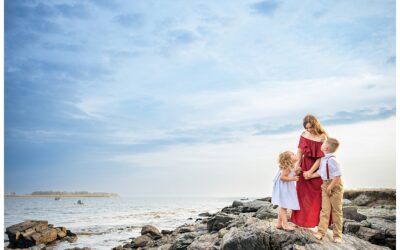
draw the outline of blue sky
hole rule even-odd
[[[201,157],[211,157],[214,147],[234,145],[252,138],[259,138],[300,131],[302,117],[309,112],[317,115],[325,126],[352,125],[359,123],[385,120],[395,116],[395,1],[301,1],[233,1],[15,1],[5,0],[5,192],[28,193],[35,190],[100,191],[113,191],[128,195],[164,194],[162,185],[143,189],[146,183],[163,180],[163,186],[187,178],[202,177],[206,169],[164,164],[171,158],[191,155],[174,149],[182,147],[192,152],[200,148],[205,150]],[[196,187],[193,194],[209,195],[213,191]],[[165,194],[178,194],[186,184],[182,183]],[[219,166],[220,155],[211,165]],[[166,158],[150,160],[160,154]],[[257,164],[261,166],[267,163],[261,159]],[[221,195],[233,193],[221,191]]]

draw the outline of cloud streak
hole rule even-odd
[[[256,11],[258,13],[263,15],[270,16],[275,12],[278,7],[279,3],[277,1],[271,0],[265,0],[267,1],[262,1],[254,4],[252,5],[252,9]]]
[[[368,121],[382,120],[396,115],[396,107],[387,108],[383,107],[384,108],[374,109],[369,108],[351,111],[340,111],[330,115],[319,117],[321,124],[326,125],[336,125],[358,123]],[[286,124],[279,127],[267,127],[260,125],[256,126],[257,132],[253,133],[256,135],[265,135],[280,134],[294,131],[298,131],[300,128],[299,124]]]

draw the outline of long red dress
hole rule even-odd
[[[291,222],[299,226],[309,228],[313,227],[318,226],[319,220],[319,216],[321,208],[322,200],[322,192],[321,190],[322,180],[320,177],[307,180],[306,181],[301,172],[299,180],[296,187],[300,206],[300,210],[296,210],[292,211],[291,218]],[[321,150],[321,146],[323,142],[319,142],[308,139],[300,135],[300,139],[298,147],[303,153],[300,166],[303,171],[308,171],[313,165],[317,159],[324,156],[324,154]]]

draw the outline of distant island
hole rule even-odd
[[[32,198],[39,197],[48,198],[46,197],[53,198],[59,198],[78,197],[106,197],[104,198],[113,197],[118,197],[118,194],[114,193],[98,192],[93,192],[93,193],[86,191],[73,192],[59,191],[35,191],[30,194],[16,194],[15,192],[5,193],[5,197],[14,198]]]

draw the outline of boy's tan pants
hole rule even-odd
[[[342,211],[343,189],[343,185],[341,179],[335,186],[331,191],[331,195],[329,197],[326,191],[327,188],[332,181],[333,180],[325,181],[321,184],[322,191],[322,208],[320,214],[320,219],[318,227],[318,232],[323,236],[325,236],[328,227],[331,210],[332,210],[333,234],[333,238],[342,238],[342,220],[343,216]]]

